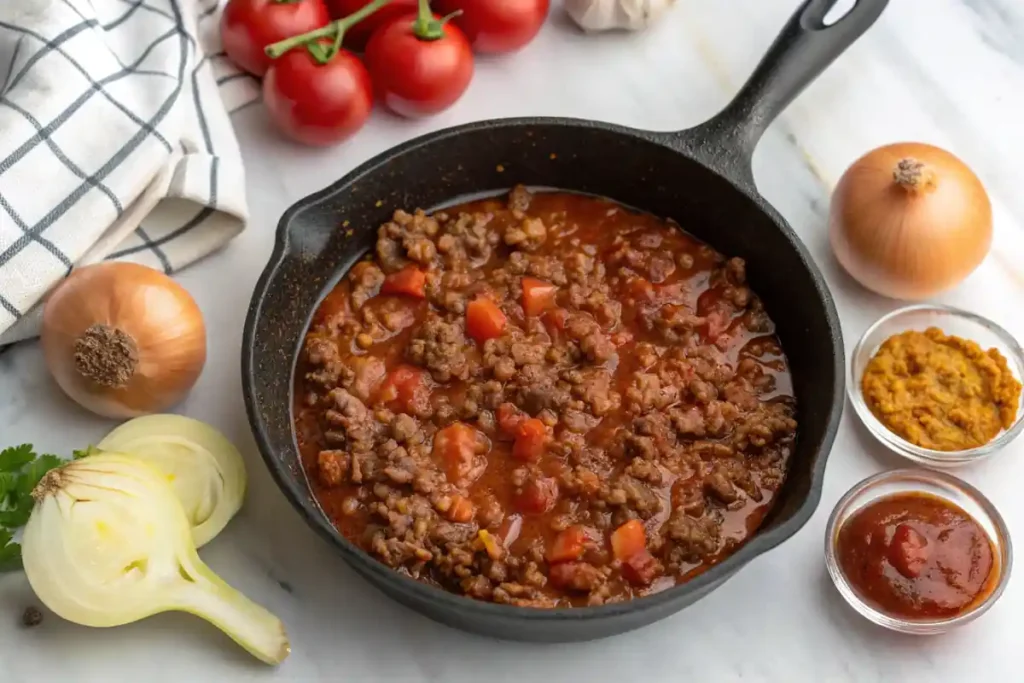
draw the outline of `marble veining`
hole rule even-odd
[[[958,632],[935,638],[902,637],[871,626],[843,604],[823,569],[822,536],[829,510],[846,489],[865,475],[905,464],[874,443],[847,408],[829,465],[821,506],[809,524],[789,542],[756,560],[708,598],[679,614],[642,631],[594,643],[549,647],[497,642],[443,628],[390,602],[357,578],[300,520],[277,490],[255,452],[240,396],[239,359],[242,325],[250,292],[271,248],[277,219],[287,206],[388,147],[437,128],[485,118],[530,115],[590,117],[653,130],[677,130],[701,122],[721,108],[741,84],[797,4],[796,0],[680,0],[665,21],[642,35],[582,36],[556,15],[531,48],[508,59],[479,59],[477,76],[467,96],[448,112],[427,121],[403,121],[378,111],[365,130],[342,147],[322,151],[299,148],[277,138],[258,105],[233,117],[247,166],[252,222],[231,246],[185,272],[179,279],[197,298],[209,324],[209,363],[196,389],[179,411],[212,422],[241,447],[249,464],[250,488],[246,506],[221,537],[203,550],[203,558],[225,578],[282,616],[292,636],[293,656],[277,670],[264,668],[204,623],[184,615],[165,615],[113,631],[79,628],[49,615],[38,629],[22,630],[17,621],[33,596],[22,574],[0,575],[0,682],[72,681],[76,683],[285,681],[519,682],[532,675],[555,681],[612,680],[803,683],[940,682],[1019,679],[1024,590],[1015,579],[989,614]],[[1024,288],[1024,194],[1018,190],[1024,164],[1024,6],[1018,0],[893,0],[877,25],[805,92],[767,132],[753,159],[757,187],[794,226],[819,264],[835,296],[849,349],[873,319],[899,305],[866,292],[842,272],[829,252],[826,227],[829,191],[849,163],[876,144],[918,139],[944,146],[968,161],[992,193],[996,224],[994,252],[967,282],[939,300],[988,315],[1024,340],[1024,320],[1018,311]],[[65,454],[102,436],[112,425],[85,413],[61,395],[46,374],[38,344],[24,343],[0,353],[0,445],[31,442],[42,450]],[[989,461],[958,473],[985,492],[1002,511],[1013,533],[1024,533],[1024,440]]]

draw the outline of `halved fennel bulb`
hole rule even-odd
[[[241,507],[246,487],[246,472],[241,455],[236,447],[216,429],[200,421],[185,416],[165,414],[135,418],[114,429],[96,446],[102,451],[118,452],[147,462],[166,476],[182,505],[191,525],[193,539],[197,548],[202,547],[220,532]]]
[[[58,616],[79,624],[96,627],[110,627],[130,623],[163,611],[184,611],[208,620],[263,662],[276,665],[288,656],[290,647],[282,621],[229,586],[198,558],[186,516],[165,477],[145,462],[121,454],[103,453],[69,463],[48,473],[33,492],[36,503],[23,535],[22,549],[25,573],[38,598]]]

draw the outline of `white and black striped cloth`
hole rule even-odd
[[[219,248],[241,231],[247,218],[244,171],[227,112],[253,101],[259,94],[257,83],[234,68],[219,49],[219,0],[0,0],[0,345],[34,336],[38,331],[40,301],[73,267],[110,259],[134,261],[172,273]]]

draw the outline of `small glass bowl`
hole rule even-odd
[[[905,440],[890,430],[877,419],[865,402],[862,392],[861,380],[867,365],[882,343],[891,336],[909,330],[923,331],[929,327],[937,327],[947,334],[974,341],[983,349],[995,348],[1007,359],[1010,370],[1019,381],[1024,377],[1024,351],[1012,335],[999,326],[983,317],[952,307],[940,305],[916,305],[899,309],[884,316],[868,328],[854,349],[849,366],[847,390],[855,411],[873,436],[896,453],[921,464],[939,468],[952,468],[981,460],[1002,448],[1019,435],[1024,428],[1024,400],[1020,404],[1014,423],[989,442],[975,448],[958,451],[941,451],[920,447]]]
[[[986,612],[1001,596],[1009,580],[1012,567],[1012,549],[1009,531],[1002,517],[990,501],[976,489],[960,479],[939,471],[920,469],[901,469],[881,473],[863,480],[848,491],[836,505],[828,521],[825,540],[825,556],[827,569],[836,587],[847,603],[868,620],[886,628],[907,634],[922,635],[939,634],[972,621]],[[885,613],[863,599],[849,581],[838,562],[838,536],[843,525],[853,514],[874,501],[896,494],[922,491],[956,504],[977,521],[989,537],[994,549],[993,571],[998,573],[996,584],[988,595],[968,611],[952,617],[914,620]]]

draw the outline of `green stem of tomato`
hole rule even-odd
[[[359,22],[389,3],[392,0],[374,0],[359,10],[341,19],[332,22],[318,29],[271,44],[265,48],[265,52],[271,59],[275,59],[296,47],[307,45],[324,38],[329,38],[334,41],[334,45],[339,47],[346,31]],[[327,61],[336,53],[338,49],[331,49]]]
[[[418,15],[413,24],[412,30],[415,36],[420,40],[429,41],[439,40],[445,36],[444,29],[444,25],[454,17],[460,15],[463,11],[457,10],[439,20],[435,19],[429,5],[429,0],[419,0],[419,8]]]

